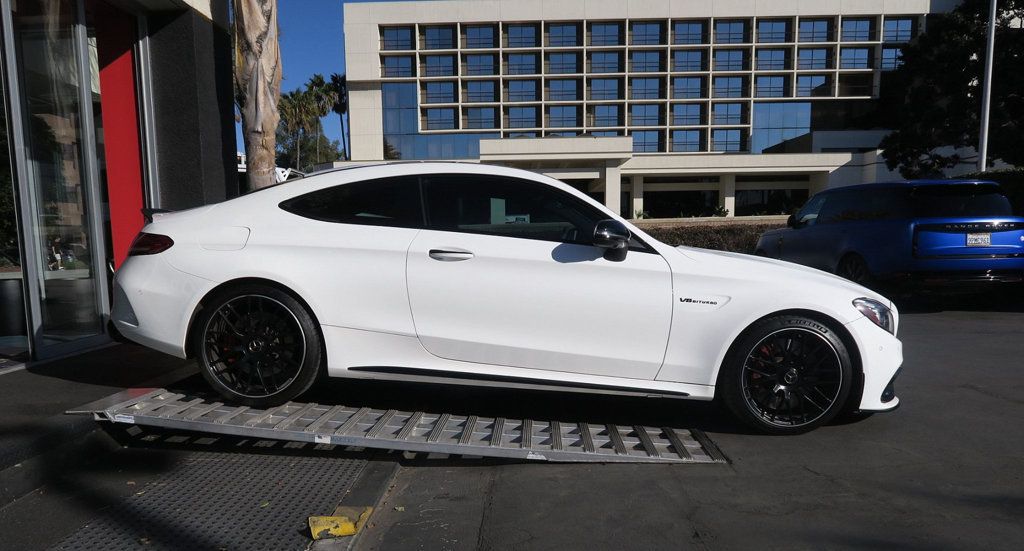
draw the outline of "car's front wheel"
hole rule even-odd
[[[721,369],[718,381],[718,395],[730,411],[742,422],[762,432],[774,434],[796,434],[811,430],[829,421],[842,411],[852,386],[854,366],[847,348],[835,332],[818,321],[798,315],[782,315],[761,320],[743,333],[732,346]]]
[[[253,407],[269,407],[282,404],[307,391],[320,375],[323,356],[322,339],[312,316],[303,305],[288,293],[267,285],[249,284],[225,290],[207,300],[195,323],[194,353],[203,376],[211,386],[228,400]]]

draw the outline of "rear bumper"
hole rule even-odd
[[[116,273],[113,288],[113,304],[111,319],[114,328],[126,339],[168,354],[183,358],[187,356],[186,343],[187,331],[193,314],[199,301],[213,285],[210,281],[178,271],[165,262],[159,255],[130,257]]]
[[[904,265],[892,267],[888,274],[880,274],[878,279],[929,285],[968,285],[972,284],[983,285],[997,283],[1014,283],[1024,281],[1024,257],[1001,257],[980,256],[976,257],[914,258]]]

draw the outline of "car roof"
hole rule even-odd
[[[937,186],[964,185],[998,185],[998,183],[990,180],[972,179],[957,179],[947,180],[925,179],[918,179],[916,180],[889,181],[867,184],[860,184],[829,189],[821,193],[828,193],[841,191],[860,190],[876,190],[880,188],[913,188]]]

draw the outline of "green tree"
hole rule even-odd
[[[344,147],[344,157],[347,161],[351,159],[349,133],[346,126],[346,117],[348,110],[348,90],[346,76],[342,74],[333,73],[330,78],[331,85],[334,89],[336,94],[336,102],[331,110],[340,117],[342,132],[342,140]]]
[[[331,83],[328,83],[321,74],[315,74],[306,82],[306,93],[309,97],[311,115],[315,116],[315,133],[317,140],[315,152],[317,155],[317,163],[323,162],[319,156],[320,150],[319,146],[320,144],[319,139],[323,135],[322,118],[328,115],[337,103],[337,92]]]
[[[976,147],[978,142],[989,1],[985,0],[966,0],[950,14],[929,17],[926,31],[903,49],[901,68],[884,76],[878,119],[887,127],[895,129],[879,144],[889,170],[897,169],[906,177],[940,176],[945,169],[974,161],[942,147]],[[1000,0],[997,18],[996,48],[993,60],[993,80],[989,142],[989,157],[1017,165],[1024,164],[1024,148],[1020,148],[1024,103],[1024,30],[1020,27],[1024,13],[1024,0]]]
[[[301,169],[302,163],[302,154],[305,144],[302,137],[308,134],[310,130],[316,128],[315,119],[315,110],[312,96],[301,89],[296,89],[281,96],[279,104],[280,120],[277,136],[288,136],[293,145],[294,149],[289,148],[292,153],[292,157],[284,159],[286,163],[281,163],[278,156],[278,163]],[[282,148],[278,147],[278,152]]]
[[[284,125],[280,125],[277,140],[277,165],[283,167],[291,166],[303,172],[310,172],[317,164],[316,158],[324,164],[343,159],[341,144],[338,140],[329,140],[320,129],[315,129],[307,133],[297,134],[285,132]],[[299,147],[303,152],[303,164],[295,164],[294,161],[298,155]]]

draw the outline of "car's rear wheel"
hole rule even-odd
[[[848,253],[840,261],[836,270],[836,274],[846,279],[862,285],[868,285],[871,281],[871,274],[867,264],[863,257],[854,253]]]
[[[783,315],[762,320],[743,333],[731,348],[722,367],[718,382],[720,398],[732,413],[742,422],[762,432],[774,434],[795,434],[808,431],[828,422],[841,412],[850,392],[853,380],[853,362],[842,340],[829,328],[814,319],[796,315]]]
[[[253,407],[268,407],[282,404],[307,391],[320,375],[323,356],[322,339],[312,316],[302,304],[289,294],[271,286],[252,284],[226,290],[208,300],[195,323],[194,352],[203,376],[212,387],[229,400]]]

